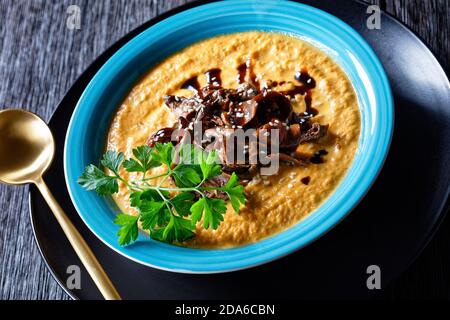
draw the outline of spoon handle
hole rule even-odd
[[[111,281],[91,250],[78,231],[66,215],[54,197],[41,177],[34,182],[35,183],[60,225],[75,251],[100,291],[106,300],[121,300],[121,298]]]

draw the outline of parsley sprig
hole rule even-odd
[[[243,187],[239,182],[237,175],[233,173],[227,183],[222,186],[208,186],[207,182],[220,175],[222,171],[217,159],[217,153],[213,151],[207,154],[202,150],[191,145],[184,145],[177,149],[170,143],[162,144],[158,143],[152,148],[148,146],[140,146],[132,150],[133,157],[127,160],[122,152],[107,151],[101,160],[102,167],[109,169],[108,173],[93,164],[88,165],[77,182],[87,190],[95,190],[100,196],[111,195],[119,191],[119,182],[125,184],[130,193],[130,205],[138,210],[139,215],[135,216],[122,213],[116,216],[115,222],[120,228],[118,232],[120,245],[127,245],[135,241],[138,236],[138,225],[140,221],[141,228],[148,231],[153,239],[170,243],[181,243],[195,236],[195,226],[200,220],[204,229],[217,229],[221,222],[226,211],[226,201],[220,198],[211,197],[211,191],[216,190],[226,194],[235,212],[239,213],[241,205],[247,203]],[[121,167],[130,172],[138,173],[138,179],[130,181],[123,178],[120,174]],[[164,166],[166,170],[159,175],[147,176],[149,169]],[[170,178],[175,182],[175,187],[167,187],[165,183]],[[153,181],[159,181],[152,185]]]

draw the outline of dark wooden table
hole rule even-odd
[[[118,39],[134,28],[151,18],[172,8],[190,1],[186,0],[138,0],[108,1],[69,0],[59,1],[29,0],[0,0],[0,108],[18,107],[30,110],[49,120],[58,102],[76,79],[95,58]],[[30,224],[28,206],[28,187],[16,187],[0,185],[0,299],[70,299],[53,279],[42,260],[34,241]],[[437,234],[418,260],[388,289],[393,298],[450,298],[450,215],[444,222]],[[449,0],[370,0],[370,4],[377,4],[415,31],[433,51],[445,69],[450,67]],[[81,30],[71,30],[66,26],[67,8],[74,3],[81,8]]]

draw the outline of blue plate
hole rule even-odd
[[[301,248],[323,235],[345,217],[358,203],[371,186],[380,170],[386,157],[392,136],[394,119],[392,97],[387,78],[381,64],[370,47],[353,29],[337,18],[313,7],[287,1],[258,0],[246,1],[232,0],[212,3],[193,8],[170,17],[154,25],[131,40],[107,61],[90,82],[80,99],[72,116],[67,133],[64,156],[66,181],[73,203],[81,217],[95,235],[114,250],[137,262],[160,269],[188,273],[208,273],[232,271],[262,264],[283,256]],[[296,36],[320,48],[333,58],[346,72],[356,90],[361,114],[361,134],[357,153],[349,171],[334,193],[316,210],[307,218],[283,232],[253,244],[235,248],[218,250],[184,248],[154,241],[142,234],[136,243],[127,247],[118,246],[116,235],[118,228],[113,222],[115,216],[119,211],[110,198],[99,197],[93,192],[87,192],[75,182],[89,163],[98,163],[104,149],[105,140],[111,119],[120,103],[136,81],[154,65],[169,55],[197,41],[220,34],[247,31],[251,30],[282,32]]]

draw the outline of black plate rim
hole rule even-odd
[[[420,256],[434,237],[442,224],[445,218],[449,214],[450,208],[450,183],[449,181],[446,193],[447,194],[446,199],[442,204],[438,211],[440,211],[432,226],[430,226],[428,233],[416,254],[408,263],[405,267],[403,271],[398,274],[392,281],[396,280],[408,270],[411,266]],[[410,36],[411,36],[426,49],[427,52],[436,64],[440,66],[440,75],[442,79],[446,80],[448,86],[450,89],[450,81],[449,77],[450,73],[450,70],[446,70],[442,65],[437,57],[437,55],[426,42],[422,37],[417,34],[407,25],[399,20],[391,14],[383,10],[381,12],[397,24],[408,32]],[[361,0],[353,0],[362,5],[370,5],[362,0]],[[289,0],[292,1],[297,1],[295,0]]]
[[[173,8],[157,16],[152,18],[128,32],[117,40],[92,61],[88,66],[77,78],[59,101],[55,109],[50,116],[50,121],[58,110],[69,92],[76,86],[94,65],[120,42],[134,33],[130,40],[144,30],[165,19],[182,11],[209,3],[221,1],[222,0],[195,0],[195,1]],[[404,267],[403,271],[399,272],[397,276],[391,279],[391,282],[400,277],[417,259],[431,241],[447,215],[450,208],[450,182],[447,189],[447,199],[443,202],[438,211],[437,217],[434,222],[430,227],[427,235],[420,246],[420,248],[417,252]],[[41,256],[52,277],[70,298],[74,300],[79,300],[80,298],[66,287],[51,265],[45,253],[43,252],[40,239],[37,234],[36,229],[36,224],[33,213],[34,209],[32,198],[37,192],[33,186],[29,188],[29,212],[34,240]],[[417,41],[424,47],[430,56],[440,68],[440,74],[450,87],[449,75],[450,71],[445,70],[434,51],[430,47],[423,38],[418,35],[408,26],[386,11],[381,10],[382,15],[386,16],[408,32]],[[370,4],[360,0],[353,0],[355,3],[366,6]],[[301,3],[301,0],[288,0]],[[116,50],[120,49],[125,43],[116,48]]]
[[[419,257],[423,252],[434,237],[437,232],[442,224],[445,218],[449,214],[450,208],[450,182],[449,182],[446,193],[447,193],[447,197],[439,209],[439,213],[433,225],[429,229],[429,231],[420,248],[405,267],[403,271],[398,274],[392,281],[399,278],[403,274],[404,274]],[[407,25],[399,20],[392,14],[383,10],[382,9],[382,14],[386,16],[408,32],[414,39],[424,47],[430,56],[440,68],[440,75],[447,83],[450,89],[450,70],[446,70],[442,65],[437,56],[437,55],[421,36],[415,33],[412,28]],[[353,0],[357,3],[364,5],[371,5],[366,2],[362,0]],[[297,1],[295,0],[289,0],[292,1]]]
[[[395,16],[388,12],[382,10],[381,13],[389,18],[400,26],[407,30],[409,34],[417,40],[423,47],[427,49],[427,50],[431,56],[437,63],[441,68],[441,75],[444,75],[443,79],[446,79],[450,88],[450,70],[446,70],[442,65],[433,49],[431,48],[421,36],[417,34],[407,25],[401,21],[396,18]],[[353,0],[353,1],[362,5],[371,5],[368,3],[364,2],[364,0]],[[290,1],[299,2],[301,1],[295,0],[288,0]],[[450,190],[450,182],[449,184],[449,192]]]

